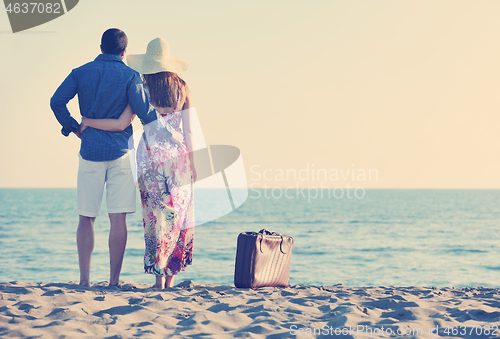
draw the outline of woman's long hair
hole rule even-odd
[[[178,93],[182,94],[182,90],[186,84],[175,72],[160,72],[159,73],[149,74],[142,74],[144,84],[148,90],[150,102],[157,107],[171,107],[175,108],[178,100],[182,99],[177,97]]]

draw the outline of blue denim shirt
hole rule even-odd
[[[73,70],[59,87],[51,98],[50,105],[57,119],[63,127],[61,131],[63,135],[67,136],[72,132],[76,132],[79,128],[79,123],[71,116],[66,104],[77,94],[81,115],[92,119],[119,118],[128,103],[143,123],[147,124],[157,119],[157,112],[150,104],[143,87],[143,83],[139,74],[124,63],[119,56],[110,54],[100,54],[95,60]],[[132,124],[124,130],[119,132],[112,132],[95,129],[89,127],[82,132],[80,153],[83,159],[93,161],[106,161],[118,159],[129,151],[129,139],[132,135]],[[163,129],[164,138],[169,138],[172,134]]]

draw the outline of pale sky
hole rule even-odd
[[[257,187],[305,187],[361,186],[367,188],[500,188],[500,114],[500,1],[423,0],[309,1],[146,1],[107,0],[103,1],[82,1],[71,11],[57,19],[24,32],[12,34],[5,11],[0,11],[0,112],[2,120],[0,138],[0,187],[76,187],[79,141],[74,135],[64,138],[49,105],[50,97],[72,69],[92,60],[98,55],[101,35],[108,28],[117,27],[125,31],[129,38],[128,54],[144,53],[148,42],[160,35],[170,43],[172,55],[190,61],[190,67],[183,77],[189,83],[207,144],[233,145],[240,148],[249,183]],[[306,181],[279,175],[302,171],[309,174]],[[78,104],[75,98],[68,107],[79,121]],[[328,178],[312,179],[313,171],[329,172]],[[352,169],[357,175],[366,170],[366,180],[352,180]]]

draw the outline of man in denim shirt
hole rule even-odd
[[[50,105],[57,119],[63,127],[61,131],[66,137],[72,132],[81,138],[81,144],[77,186],[79,221],[77,236],[80,272],[80,285],[89,286],[90,278],[90,265],[94,244],[94,233],[93,226],[100,209],[104,187],[106,184],[108,213],[110,220],[109,246],[110,256],[110,285],[118,285],[121,268],[127,239],[126,214],[135,212],[135,184],[130,165],[128,140],[132,135],[132,125],[119,132],[111,132],[89,128],[80,133],[79,123],[72,117],[66,105],[77,93],[81,115],[88,118],[101,119],[119,117],[128,103],[136,115],[146,124],[155,120],[157,116],[155,109],[151,106],[145,93],[140,75],[122,62],[125,54],[128,41],[127,37],[123,31],[113,28],[104,32],[101,41],[101,54],[93,61],[73,70],[56,91],[51,100]],[[176,142],[182,142],[182,135],[166,126],[158,131],[165,138],[171,138]]]

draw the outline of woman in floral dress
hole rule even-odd
[[[160,37],[148,43],[147,53],[143,55],[130,55],[127,60],[130,67],[142,74],[143,81],[151,103],[158,113],[158,120],[144,126],[144,132],[137,148],[137,175],[142,204],[145,245],[144,267],[145,272],[156,276],[155,289],[173,286],[174,276],[192,263],[194,234],[194,207],[193,184],[196,179],[196,171],[194,167],[192,127],[193,112],[190,92],[186,84],[178,75],[187,69],[188,63],[170,56],[168,43]],[[130,124],[134,116],[129,105],[118,119],[85,119],[82,123],[82,128],[91,127],[111,131],[122,130]],[[167,128],[173,135],[173,139],[162,139],[158,133],[158,128]],[[183,133],[185,143],[178,141],[183,139],[178,133]]]

